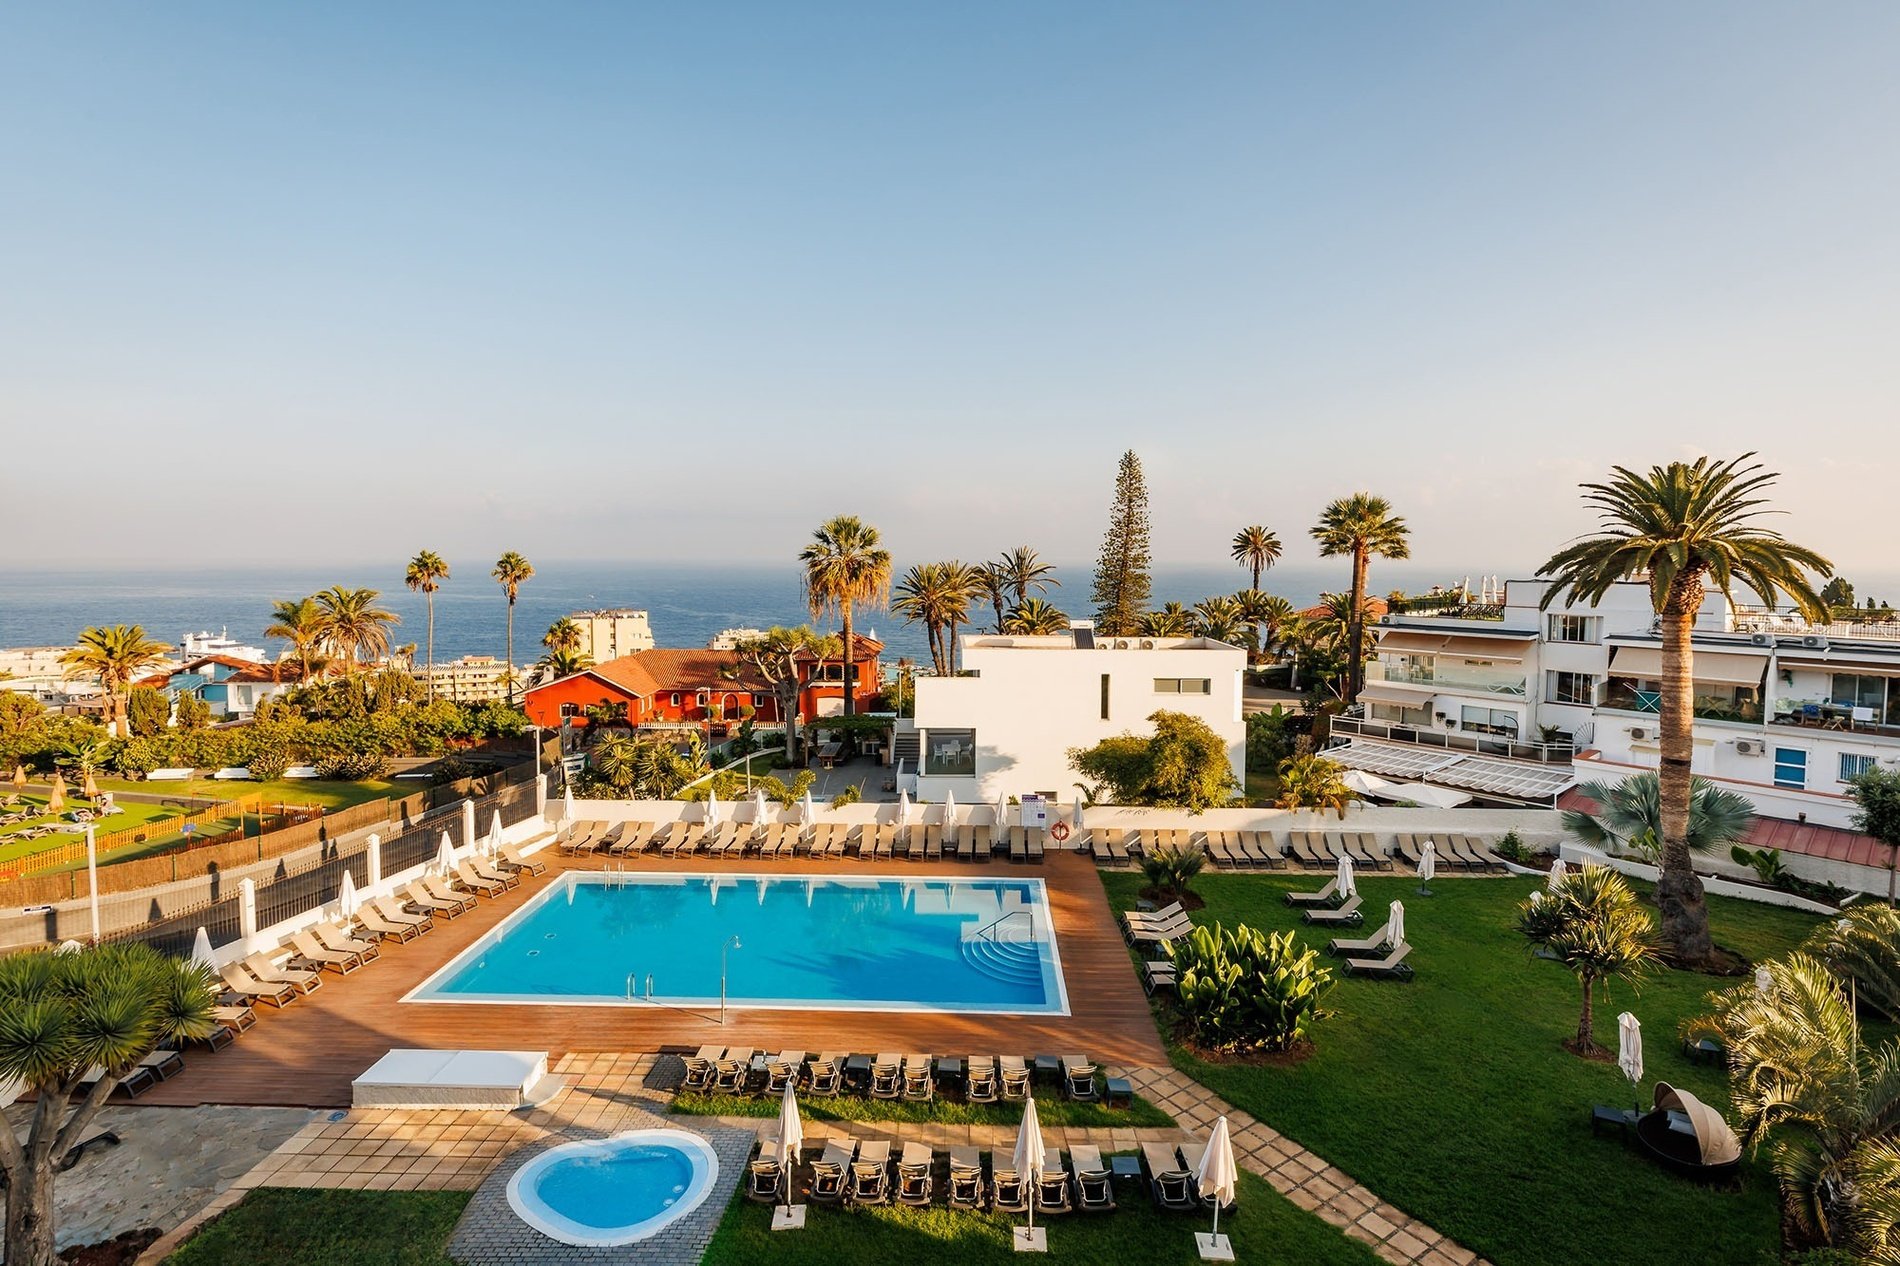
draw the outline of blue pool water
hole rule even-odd
[[[559,1146],[529,1161],[509,1180],[508,1199],[519,1216],[545,1234],[572,1245],[616,1245],[643,1240],[702,1204],[718,1171],[717,1157],[702,1137],[679,1130],[649,1130]]]
[[[1066,994],[1042,880],[915,880],[845,876],[608,874],[571,872],[419,986],[408,1000],[440,1002],[533,1002],[584,1005],[718,1005],[723,945],[740,942],[724,954],[727,1001],[735,1007],[852,1010],[926,1009],[954,1012],[1067,1014]]]

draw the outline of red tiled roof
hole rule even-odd
[[[153,674],[132,683],[136,686],[164,687],[174,676],[192,672],[206,664],[217,664],[239,671],[255,667],[252,661],[214,654],[194,658],[167,672]]]
[[[646,698],[664,692],[697,690],[769,692],[772,686],[733,651],[658,648],[639,652],[595,665],[588,672],[633,694]]]
[[[1846,829],[1758,815],[1747,835],[1746,843],[1754,847],[1885,869],[1891,852],[1887,845],[1868,835]],[[1579,789],[1574,787],[1562,793],[1557,802],[1557,808],[1595,813],[1598,805]]]
[[[227,680],[240,683],[290,683],[300,681],[302,674],[301,664],[295,660],[285,660],[270,664],[249,664],[232,674]]]

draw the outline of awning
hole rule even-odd
[[[1380,634],[1377,648],[1380,652],[1435,653],[1443,649],[1448,639],[1445,635],[1411,631],[1384,630]]]
[[[1693,654],[1692,673],[1694,682],[1755,687],[1762,685],[1767,663],[1766,657],[1699,650]],[[1610,675],[1652,680],[1662,680],[1662,652],[1659,648],[1622,646],[1614,648],[1610,668]]]
[[[1478,659],[1522,662],[1529,643],[1504,638],[1459,635],[1449,638],[1441,654]]]
[[[1423,706],[1431,697],[1429,683],[1421,690],[1409,690],[1402,687],[1374,682],[1363,686],[1358,697],[1361,701],[1412,706]]]
[[[1830,657],[1826,652],[1797,652],[1778,651],[1778,662],[1782,667],[1811,669],[1821,671],[1890,676],[1900,676],[1900,660],[1867,658],[1863,659]]]

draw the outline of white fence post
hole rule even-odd
[[[372,832],[367,838],[365,851],[367,871],[367,887],[374,889],[381,885],[382,877],[381,836]]]
[[[471,849],[475,841],[476,819],[476,813],[472,798],[464,800],[462,816],[462,847]]]
[[[239,905],[240,935],[247,941],[258,934],[258,919],[255,881],[247,876],[239,881]]]

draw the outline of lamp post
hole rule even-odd
[[[727,1000],[727,958],[729,951],[742,948],[740,937],[735,934],[721,946],[721,989],[720,1022],[723,1028],[726,1022]]]

